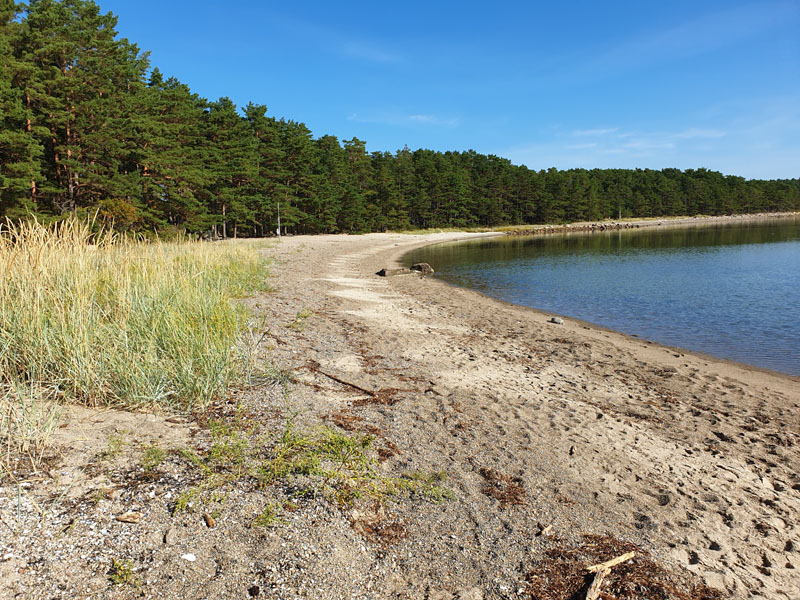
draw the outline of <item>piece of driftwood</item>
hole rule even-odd
[[[385,277],[410,274],[413,272],[407,268],[400,268],[390,269],[384,268],[375,273],[380,276]]]
[[[635,552],[629,552],[624,554],[603,563],[592,565],[586,569],[591,573],[595,573],[595,576],[587,592],[585,600],[599,600],[601,587],[604,580],[610,573],[612,568],[617,565],[629,560],[635,556]]]
[[[611,568],[606,568],[596,573],[592,583],[587,592],[585,600],[598,600],[600,596],[600,589],[605,578],[611,571]]]
[[[376,392],[367,389],[342,379],[336,376],[321,370],[315,361],[309,361],[306,365],[307,368],[326,377],[343,385],[350,387],[366,394],[372,397],[376,397]]]
[[[635,552],[632,551],[625,554],[619,556],[603,563],[597,564],[586,568],[591,573],[596,573],[606,569],[610,569],[615,566],[621,563],[631,559],[635,556]]]

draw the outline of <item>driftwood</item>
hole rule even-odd
[[[592,565],[586,569],[591,573],[595,573],[595,576],[587,592],[585,600],[599,600],[601,591],[600,589],[604,580],[610,573],[612,568],[617,565],[629,560],[635,556],[635,552],[629,552],[619,556],[603,563]]]
[[[598,564],[588,567],[587,570],[591,573],[595,573],[602,570],[609,569],[621,563],[631,559],[635,556],[636,553],[632,551],[612,559],[603,563]]]
[[[371,397],[377,396],[376,392],[367,389],[353,383],[340,378],[324,371],[319,368],[319,364],[314,361],[307,361],[306,368],[322,375],[340,384],[350,387],[368,395]]]
[[[410,274],[413,272],[407,268],[400,268],[390,269],[384,268],[380,270],[375,274],[380,276],[385,277]]]
[[[611,572],[611,568],[607,568],[600,571],[596,574],[590,587],[587,592],[585,600],[598,600],[600,596],[600,589],[603,582],[606,576]]]
[[[553,524],[548,525],[543,527],[540,523],[539,528],[541,529],[536,533],[536,537],[543,536],[548,536],[553,528]]]

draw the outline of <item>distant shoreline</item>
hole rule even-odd
[[[608,220],[570,223],[562,225],[549,224],[526,226],[515,226],[511,229],[502,233],[515,236],[568,233],[576,233],[599,232],[613,230],[634,229],[650,227],[671,227],[699,226],[718,223],[722,224],[744,222],[751,222],[775,219],[795,218],[800,217],[800,212],[782,212],[780,213],[752,213],[736,215],[704,216],[658,217],[639,219]]]

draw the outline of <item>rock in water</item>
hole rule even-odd
[[[554,317],[550,319],[550,322],[556,324],[563,324],[564,322],[562,318],[558,317]]]
[[[422,263],[417,263],[411,266],[411,270],[419,272],[422,276],[426,276],[434,274],[434,269],[427,263]]]

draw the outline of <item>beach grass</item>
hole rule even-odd
[[[246,309],[235,299],[267,287],[267,262],[258,250],[265,243],[256,241],[199,242],[186,240],[168,243],[150,242],[100,229],[89,221],[68,220],[47,227],[34,221],[4,224],[0,235],[0,439],[9,440],[40,436],[38,429],[50,429],[58,410],[45,408],[67,402],[128,408],[157,406],[171,410],[187,411],[203,407],[222,395],[239,376],[250,353],[241,345],[248,317]]]

